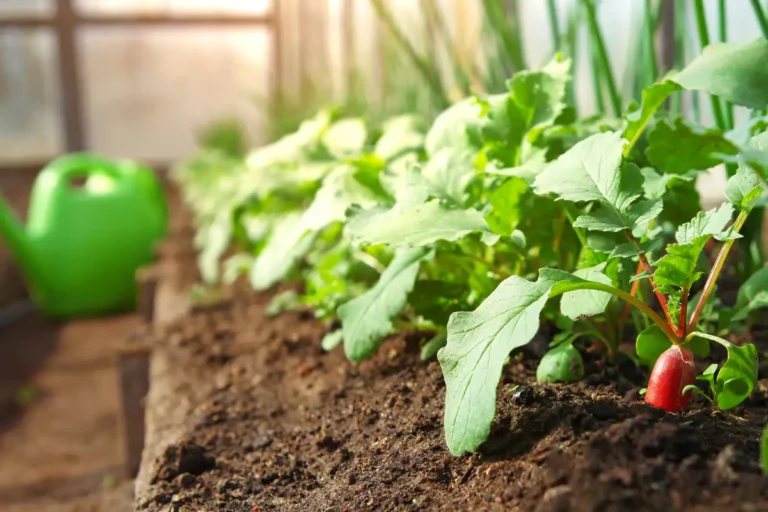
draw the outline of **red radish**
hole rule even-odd
[[[692,352],[687,348],[672,346],[659,357],[654,366],[645,395],[645,401],[651,405],[669,412],[677,412],[686,407],[688,402],[688,393],[681,395],[684,387],[694,383],[695,371]]]

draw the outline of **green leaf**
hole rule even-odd
[[[353,204],[368,206],[377,203],[377,195],[354,178],[356,170],[349,166],[340,166],[325,178],[312,203],[306,211],[301,214],[291,214],[275,226],[267,244],[255,260],[251,269],[251,283],[256,290],[266,289],[283,279],[297,260],[303,256],[310,247],[316,234],[333,222],[344,220],[347,208]]]
[[[626,142],[618,131],[594,135],[580,142],[549,165],[534,180],[534,188],[537,194],[556,194],[558,200],[579,201],[597,201],[600,205],[599,209],[578,219],[573,226],[602,231],[620,231],[632,228],[659,214],[661,207],[660,201],[646,201],[633,205],[631,204],[641,196],[643,179],[638,167],[633,164],[621,165],[623,148]]]
[[[758,309],[768,307],[768,266],[760,269],[750,276],[742,285],[739,290],[736,303],[733,309],[734,313],[732,320],[737,321],[745,319],[749,313]]]
[[[750,395],[756,384],[758,375],[758,358],[757,351],[754,345],[750,343],[742,346],[738,346],[720,337],[700,332],[694,332],[689,335],[691,338],[695,336],[719,343],[727,349],[728,359],[717,374],[714,389],[716,403],[720,409],[727,410],[737,407]]]
[[[481,117],[482,107],[476,98],[466,98],[443,111],[435,120],[426,136],[425,145],[428,156],[435,155],[441,148],[466,149],[479,151],[479,145],[474,143],[469,133],[474,130],[479,133],[480,127],[487,121]]]
[[[716,398],[716,386],[715,382],[716,374],[718,367],[718,363],[712,363],[698,376],[696,376],[696,380],[708,382],[715,398]]]
[[[490,159],[499,161],[508,168],[517,167],[529,161],[538,159],[537,152],[532,150],[531,146],[545,129],[552,126],[557,118],[563,112],[566,85],[570,79],[570,60],[558,56],[541,70],[527,70],[516,73],[508,83],[510,94],[501,94],[489,96],[484,102],[487,112],[487,122],[482,129],[482,136],[487,155]]]
[[[703,245],[711,236],[720,235],[732,218],[734,210],[730,204],[724,203],[720,207],[704,212],[700,212],[689,222],[682,225],[677,229],[675,237],[678,244],[692,244]]]
[[[307,252],[312,243],[314,236],[308,232],[304,224],[301,213],[288,214],[275,224],[272,234],[269,238],[267,244],[254,261],[250,271],[250,282],[255,290],[265,290],[281,280],[290,270],[296,261]]]
[[[762,109],[768,105],[768,39],[759,38],[745,45],[726,43],[709,44],[702,53],[671,79],[686,89],[703,91],[720,97],[724,100],[753,109]]]
[[[423,147],[425,138],[423,127],[423,121],[418,117],[409,115],[405,115],[390,119],[383,125],[383,133],[376,143],[374,150],[374,154],[386,160],[390,160],[407,152],[419,150]]]
[[[645,254],[653,251],[661,247],[662,243],[661,239],[655,239],[653,240],[649,240],[639,243],[640,248],[639,252],[635,245],[631,243],[627,243],[616,246],[615,245],[608,258],[624,258],[635,257],[639,254]]]
[[[322,142],[333,156],[339,159],[352,155],[359,154],[362,150],[367,138],[367,130],[363,119],[343,119],[331,125],[322,137]]]
[[[219,279],[219,261],[229,247],[232,237],[232,217],[230,209],[224,209],[217,215],[215,219],[207,228],[200,231],[203,239],[202,248],[198,257],[198,263],[204,283],[213,284]]]
[[[448,340],[446,346],[437,353],[447,386],[444,424],[447,443],[452,454],[457,455],[476,450],[488,436],[496,405],[496,390],[505,360],[512,350],[526,344],[533,338],[539,327],[539,316],[549,296],[576,290],[588,282],[565,272],[551,269],[541,269],[537,282],[532,282],[517,276],[506,278],[473,312],[459,312],[452,314],[448,324]]]
[[[524,215],[524,211],[522,202],[529,188],[527,184],[520,178],[510,178],[502,183],[500,186],[489,192],[488,197],[493,210],[485,216],[485,218],[490,228],[494,233],[507,236],[512,234],[518,226]]]
[[[767,425],[762,434],[761,441],[761,462],[763,473],[764,475],[768,476],[768,427]]]
[[[630,147],[639,138],[648,123],[658,109],[664,102],[670,94],[680,89],[679,85],[669,80],[665,80],[661,82],[653,84],[642,91],[642,105],[640,110],[627,115],[628,124],[624,131],[623,137],[629,141]]]
[[[556,194],[559,200],[578,201],[600,201],[612,205],[629,203],[628,197],[639,197],[639,190],[630,190],[628,194],[621,185],[620,175],[621,153],[626,142],[617,131],[593,135],[580,142],[549,165],[539,174],[534,182],[536,193],[541,195]]]
[[[648,137],[649,146],[646,150],[646,156],[649,162],[667,174],[681,175],[694,170],[706,170],[719,164],[723,161],[722,154],[734,155],[739,151],[731,142],[726,139],[723,133],[715,129],[695,129],[687,125],[683,118],[677,118],[673,127],[665,120],[659,120],[653,129],[649,132]]]
[[[402,249],[382,274],[375,286],[365,293],[339,307],[338,314],[342,324],[345,353],[350,360],[359,361],[370,357],[377,349],[382,338],[388,335],[392,328],[392,319],[401,313],[405,307],[408,295],[413,289],[421,261],[430,253],[427,248]]]
[[[602,207],[593,213],[582,215],[575,220],[573,226],[577,228],[582,228],[593,231],[618,232],[627,230],[631,230],[639,226],[643,226],[660,215],[663,208],[663,203],[661,199],[639,201],[633,204],[631,209],[626,210],[623,214],[618,210],[614,208]]]
[[[447,339],[447,334],[443,333],[438,333],[426,343],[424,345],[421,350],[420,356],[422,361],[425,361],[431,359],[436,356],[439,350],[446,345]]]
[[[473,233],[480,233],[484,242],[490,246],[498,240],[498,235],[492,233],[482,213],[473,209],[465,209],[451,208],[436,200],[425,203],[412,205],[396,205],[392,209],[376,208],[351,212],[346,228],[355,243],[386,244],[394,246],[415,247],[428,245],[439,240],[455,241]]]
[[[659,174],[652,168],[646,167],[639,170],[644,177],[643,188],[644,196],[649,199],[658,199],[664,196],[670,184],[678,180],[686,182],[693,181],[695,177],[691,173],[683,175],[675,174]]]
[[[608,293],[595,290],[580,290],[563,294],[560,305],[562,314],[573,320],[603,313],[612,296]],[[611,279],[602,272],[607,265],[604,263],[593,267],[582,269],[575,271],[573,275],[586,281],[592,281],[612,285]]]
[[[752,207],[752,203],[760,197],[763,191],[762,180],[755,170],[743,165],[740,165],[737,172],[729,178],[726,184],[725,194],[727,199],[735,206],[740,209],[748,209]]]
[[[550,350],[542,357],[537,368],[536,377],[537,381],[550,383],[563,382],[575,382],[584,377],[584,366],[582,357],[578,350],[569,343],[564,343]]]
[[[321,348],[327,352],[330,352],[338,346],[343,342],[343,331],[340,329],[325,334],[321,342]]]
[[[571,60],[557,56],[541,70],[528,70],[517,72],[508,83],[510,91],[526,122],[526,131],[529,132],[528,138],[534,140],[542,130],[554,124],[555,119],[561,114],[565,105],[564,101],[567,84],[570,80]]]
[[[451,201],[461,206],[464,202],[465,191],[470,180],[475,174],[473,162],[475,157],[475,152],[464,150],[455,150],[451,148],[443,148],[433,155],[422,169],[422,174],[427,185],[428,190],[431,196]]]
[[[725,203],[719,207],[705,212],[699,212],[691,221],[680,226],[676,233],[677,244],[671,244],[667,246],[667,253],[658,261],[654,276],[655,283],[662,293],[671,293],[674,288],[681,288],[692,285],[695,280],[694,272],[700,255],[706,242],[714,235],[720,235],[730,221],[733,213],[733,208],[729,203]]]
[[[671,346],[671,341],[657,325],[653,324],[639,333],[636,339],[636,353],[641,362],[651,368],[653,367],[659,356]]]
[[[751,393],[757,381],[758,369],[758,360],[757,351],[753,344],[739,346],[727,344],[728,359],[717,374],[716,387],[717,392],[716,399],[719,409],[728,410],[736,407],[744,401]]]

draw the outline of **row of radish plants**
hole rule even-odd
[[[196,219],[200,269],[206,284],[227,283],[245,275],[255,290],[265,290],[284,280],[303,283],[298,289],[275,295],[269,314],[304,307],[335,329],[321,340],[325,351],[342,347],[349,360],[360,361],[374,355],[384,338],[402,330],[436,333],[423,341],[422,358],[438,357],[446,385],[444,424],[447,447],[455,456],[474,451],[487,439],[495,413],[498,382],[511,351],[530,342],[544,321],[558,328],[538,368],[537,379],[546,382],[573,382],[584,376],[583,349],[601,350],[608,365],[622,357],[652,369],[644,400],[671,413],[682,410],[694,394],[723,410],[734,409],[752,393],[758,377],[758,353],[754,345],[734,343],[754,319],[754,311],[768,305],[768,267],[743,275],[736,302],[727,306],[718,299],[717,282],[727,263],[747,219],[765,205],[768,151],[768,40],[760,39],[745,45],[723,44],[709,47],[682,70],[672,73],[642,91],[641,101],[631,104],[621,118],[577,117],[565,94],[571,77],[571,62],[559,54],[542,69],[518,72],[508,81],[508,91],[459,101],[430,123],[414,112],[372,127],[362,118],[341,118],[332,111],[322,111],[291,134],[246,154],[213,138],[173,172]],[[666,112],[665,105],[682,90],[714,95],[747,111],[735,128],[726,132],[698,126]],[[703,212],[695,185],[697,176],[721,165],[731,169],[723,204]],[[708,358],[711,342],[725,346],[727,358],[695,376],[694,357]],[[637,337],[634,350],[626,350],[625,337]]]

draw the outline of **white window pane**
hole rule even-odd
[[[92,14],[142,14],[155,13],[159,14],[198,15],[248,14],[255,15],[269,13],[271,6],[271,0],[74,0],[75,5],[78,10]]]
[[[54,34],[46,29],[25,30],[17,29],[0,29],[0,126],[0,160],[3,164],[11,162],[37,161],[49,158],[62,150],[62,138],[60,130],[60,107],[58,95],[59,80],[55,58],[56,42]]]
[[[202,29],[180,28],[146,29],[86,28],[79,40],[82,58],[83,103],[86,134],[90,149],[112,156],[123,156],[155,161],[164,161],[188,155],[195,148],[197,133],[209,123],[219,118],[236,116],[245,122],[252,140],[263,141],[265,119],[263,106],[257,104],[256,98],[268,98],[271,81],[271,37],[268,29]]]
[[[38,16],[51,16],[55,11],[55,7],[54,0],[0,0],[0,17],[7,18]]]

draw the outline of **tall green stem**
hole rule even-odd
[[[692,314],[686,330],[688,332],[693,332],[696,327],[703,309],[712,293],[720,273],[731,249],[735,241],[735,238],[731,238],[723,244],[710,273],[705,283],[701,296]],[[748,217],[749,210],[742,210],[733,225],[731,231],[732,235],[738,233]]]
[[[757,20],[764,38],[768,38],[768,21],[762,8],[758,0],[750,0]]]
[[[390,11],[385,5],[383,0],[370,0],[372,5],[378,16],[387,27],[397,43],[402,47],[413,63],[423,76],[436,98],[439,104],[442,108],[446,108],[451,104],[444,93],[444,89],[437,69],[429,64],[415,49],[408,39],[402,32],[395,21]]]
[[[697,27],[701,46],[702,49],[710,44],[709,34],[707,26],[706,14],[704,8],[703,0],[694,0]],[[726,131],[727,127],[719,97],[712,95],[710,97],[712,109],[716,124],[719,130]]]
[[[683,68],[685,63],[685,57],[686,37],[687,33],[686,26],[686,4],[685,0],[678,0],[674,2],[674,39],[675,43],[674,62],[675,69],[679,70]],[[671,110],[674,115],[680,115],[682,111],[682,101],[683,93],[673,95],[671,103]]]
[[[582,0],[587,16],[587,21],[592,44],[595,46],[601,69],[601,74],[607,85],[613,111],[614,115],[619,118],[622,114],[622,101],[618,90],[610,61],[602,34],[597,20],[597,16],[595,6],[592,0]]]
[[[720,42],[726,42],[727,38],[727,13],[725,0],[718,0],[718,36]],[[728,129],[733,129],[734,125],[734,109],[733,104],[724,100],[726,121]]]
[[[519,11],[514,1],[511,17],[507,15],[505,8],[502,2],[498,0],[483,0],[486,16],[494,30],[496,36],[500,38],[503,44],[505,53],[511,60],[515,72],[520,71],[526,68],[522,47],[521,33],[519,29],[518,19]]]
[[[569,12],[567,18],[566,42],[567,48],[566,53],[571,59],[571,69],[576,69],[577,58],[577,39],[580,26],[580,9],[574,4]],[[569,80],[567,86],[566,93],[569,105],[573,107],[578,116],[578,107],[575,98],[575,80]]]
[[[645,24],[646,60],[646,66],[648,75],[650,78],[650,84],[656,81],[658,74],[658,66],[655,43],[655,17],[652,10],[651,0],[645,0],[645,16],[644,18]]]
[[[555,0],[547,0],[548,17],[549,19],[551,34],[554,52],[558,52],[562,51],[561,36],[557,8]]]

